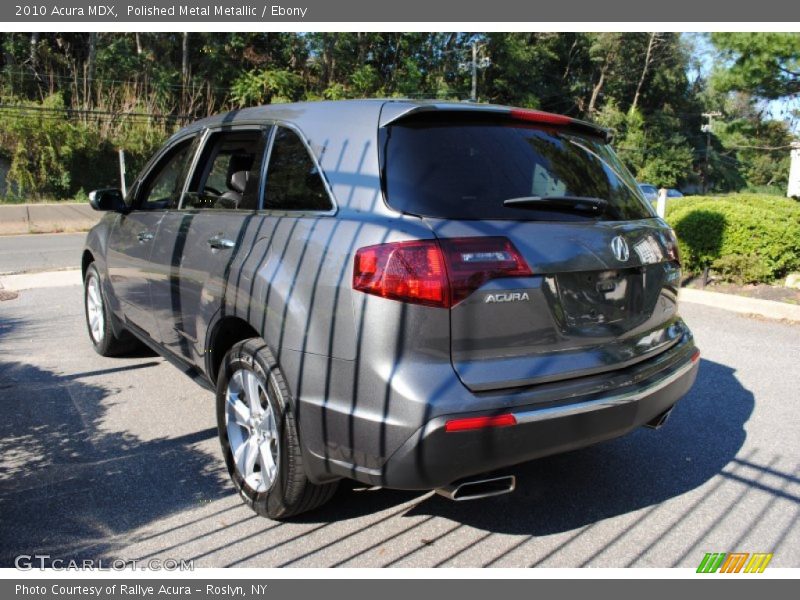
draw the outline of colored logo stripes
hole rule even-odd
[[[773,553],[706,553],[697,569],[696,573],[713,573],[717,572],[722,573],[763,573],[773,556]]]

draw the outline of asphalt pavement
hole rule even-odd
[[[145,352],[127,358],[107,359],[94,354],[85,330],[80,285],[22,290],[16,299],[0,302],[0,445],[0,566],[10,566],[19,554],[45,554],[64,559],[103,558],[193,560],[195,567],[256,566],[398,566],[697,567],[706,552],[774,552],[770,567],[800,567],[800,404],[798,400],[800,326],[750,318],[699,305],[686,304],[681,308],[704,353],[697,383],[660,431],[641,429],[623,438],[578,451],[538,460],[515,469],[519,486],[514,494],[481,501],[455,503],[435,495],[374,489],[344,483],[330,504],[289,522],[277,523],[256,516],[242,504],[226,478],[216,436],[213,397],[160,358]]]
[[[49,271],[73,268],[80,268],[81,255],[86,237],[85,233],[33,234],[0,236],[0,275],[16,273],[42,271]]]

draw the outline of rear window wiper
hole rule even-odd
[[[510,208],[576,211],[582,211],[589,212],[593,214],[601,214],[608,206],[608,201],[601,198],[593,197],[575,196],[566,195],[562,196],[531,196],[512,198],[503,201],[503,205]]]

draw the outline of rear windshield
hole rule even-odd
[[[451,219],[573,220],[597,219],[610,220],[635,220],[654,216],[632,177],[604,140],[565,129],[513,121],[457,118],[442,122],[442,116],[420,115],[381,129],[381,141],[384,190],[388,204],[396,210],[413,215]],[[504,199],[535,197],[593,197],[607,201],[608,205],[600,217],[566,208],[533,208],[534,202],[524,208],[504,206]]]

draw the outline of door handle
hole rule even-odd
[[[137,234],[138,241],[141,243],[152,241],[154,237],[154,233],[149,231],[142,231]]]
[[[216,250],[227,249],[232,249],[235,245],[235,241],[222,237],[222,233],[218,235],[213,237],[208,240],[208,243],[211,248]]]

